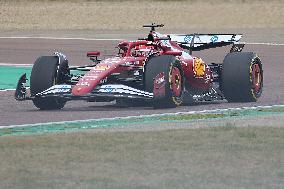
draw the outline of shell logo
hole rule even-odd
[[[205,73],[205,65],[204,61],[200,58],[195,58],[193,65],[193,70],[196,77],[203,77]]]
[[[110,66],[108,65],[97,65],[94,69],[94,70],[103,71],[104,71],[110,68]]]

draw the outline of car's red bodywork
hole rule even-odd
[[[101,60],[99,59],[100,53],[99,51],[88,52],[87,55],[93,63],[86,66],[77,66],[69,67],[67,58],[64,54],[56,52],[55,55],[58,59],[54,66],[57,67],[55,71],[57,74],[55,78],[49,78],[50,80],[54,79],[53,84],[46,83],[47,88],[27,97],[25,84],[26,80],[25,74],[20,78],[15,95],[16,100],[33,100],[35,105],[39,108],[58,109],[62,108],[67,100],[108,101],[120,99],[137,99],[150,100],[158,102],[160,97],[176,106],[184,102],[216,100],[225,98],[222,87],[222,63],[218,64],[214,63],[206,63],[200,58],[192,55],[192,51],[196,51],[229,45],[233,45],[229,54],[233,57],[236,56],[238,61],[247,56],[254,56],[255,62],[250,60],[243,63],[241,69],[245,70],[244,74],[251,74],[244,80],[243,89],[246,90],[252,87],[251,92],[245,93],[247,100],[256,100],[261,94],[263,73],[260,59],[255,57],[253,53],[247,54],[243,53],[233,54],[242,51],[244,44],[238,43],[242,35],[238,34],[170,34],[164,35],[155,31],[155,27],[161,27],[164,25],[157,25],[153,24],[144,26],[152,28],[147,38],[141,39],[134,41],[121,41],[117,46],[119,50],[118,54],[112,57]],[[39,58],[36,62],[42,69],[46,68],[45,62],[41,62]],[[229,100],[234,101],[242,100],[243,98],[231,97],[228,92]],[[86,71],[83,74],[71,74],[72,70]],[[50,100],[54,98],[52,106],[45,106]],[[45,81],[41,76],[34,72],[35,77]],[[161,69],[156,66],[148,66],[153,64],[168,68]],[[59,106],[56,99],[64,99]],[[235,78],[229,78],[230,81],[225,83],[226,85]],[[50,60],[54,61],[54,56],[49,57]],[[149,71],[150,68],[155,68],[154,72]],[[54,72],[50,72],[50,76],[54,76]],[[38,85],[36,89],[42,86]],[[164,65],[162,61],[166,61]],[[247,65],[251,65],[248,69]]]
[[[138,67],[143,67],[148,57],[149,53],[154,53],[158,55],[171,55],[176,56],[178,60],[180,60],[186,80],[192,87],[203,90],[207,90],[211,87],[212,81],[212,73],[210,69],[204,62],[201,69],[205,72],[201,76],[197,76],[195,73],[194,65],[197,60],[200,61],[200,58],[195,57],[191,56],[188,52],[180,47],[177,43],[173,41],[169,41],[170,45],[166,46],[159,38],[155,39],[154,37],[154,41],[140,40],[142,41],[130,41],[132,42],[124,41],[117,46],[123,50],[119,57],[109,58],[102,61],[98,64],[81,78],[77,84],[73,87],[72,92],[73,95],[84,95],[89,93],[99,84],[101,80],[105,78],[109,75],[115,73],[119,73],[132,70]],[[88,52],[87,56],[94,55],[92,56],[97,56],[100,54],[97,52]],[[155,36],[155,31],[151,34]]]

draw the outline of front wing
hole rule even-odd
[[[32,96],[28,96],[27,93],[27,89],[25,86],[25,82],[26,80],[24,74],[19,80],[17,88],[15,92],[15,99],[20,101],[27,100],[32,100],[36,98],[41,98],[54,97],[61,98],[67,100],[93,100],[97,98],[109,100],[113,99],[122,98],[142,99],[149,100],[153,99],[153,93],[151,93],[121,84],[108,84],[99,86],[94,89],[91,93],[84,95],[73,95],[71,91],[72,91],[72,85],[60,84],[62,85],[55,85],[43,91]]]

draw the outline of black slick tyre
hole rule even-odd
[[[169,55],[163,55],[159,56],[153,57],[146,63],[144,79],[145,90],[152,93],[154,89],[154,81],[157,76],[162,73],[164,75],[165,87],[165,96],[157,98],[154,94],[153,104],[152,104],[154,108],[170,108],[175,107],[181,105],[183,101],[184,87],[184,75],[180,63],[175,56]]]
[[[263,83],[263,71],[261,61],[259,57],[255,53],[251,52],[234,52],[226,55],[224,59],[222,67],[221,84],[221,88],[224,94],[224,95],[228,102],[256,102],[261,95],[262,91]]]
[[[58,58],[55,56],[44,56],[40,57],[36,60],[32,69],[30,80],[30,87],[31,95],[34,96],[38,93],[39,93],[49,88],[57,83]],[[42,110],[48,110],[59,109],[63,108],[66,102],[65,100],[59,98],[53,97],[40,97],[33,99],[33,102],[36,107]]]

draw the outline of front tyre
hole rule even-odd
[[[59,66],[58,59],[56,56],[44,56],[40,57],[36,60],[32,69],[30,80],[30,87],[31,95],[34,96],[39,93],[51,87],[56,84],[57,84],[58,66]],[[46,110],[61,109],[63,108],[66,102],[65,100],[59,98],[53,97],[38,97],[34,99],[33,98],[33,102],[36,107],[42,110]]]
[[[175,107],[181,105],[183,101],[184,87],[184,75],[179,60],[177,60],[175,56],[167,55],[162,55],[155,57],[151,58],[147,63],[145,69],[145,79],[144,79],[146,91],[154,93],[154,83],[156,78],[160,76],[164,83],[164,94],[160,97],[154,96],[153,106],[156,108],[170,108]]]
[[[259,57],[255,53],[251,52],[234,52],[226,55],[223,63],[221,81],[221,87],[225,97],[228,102],[256,102],[261,95],[263,86],[263,71],[261,61]]]

